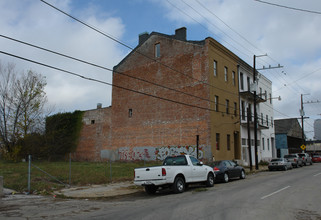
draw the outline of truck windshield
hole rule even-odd
[[[179,157],[168,157],[164,160],[163,164],[164,166],[181,165],[187,165],[187,162],[185,156],[183,157],[177,156]]]

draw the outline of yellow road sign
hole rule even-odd
[[[307,149],[306,148],[306,146],[305,145],[301,145],[300,149],[301,148],[303,150]]]

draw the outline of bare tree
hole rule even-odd
[[[45,77],[30,70],[26,73],[18,74],[15,69],[15,65],[11,63],[4,65],[0,62],[0,147],[3,148],[10,153],[15,145],[18,139],[23,137],[30,133],[39,131],[39,128],[43,127],[44,119],[44,106],[47,101],[46,93],[44,92],[44,88],[46,85]]]

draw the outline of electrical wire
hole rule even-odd
[[[201,100],[210,102],[215,103],[214,101],[188,93],[172,88],[156,83],[137,77],[115,70],[92,63],[70,56],[51,50],[45,48],[29,43],[19,40],[3,35],[0,34],[0,37],[6,38],[6,39],[10,40],[23,44],[48,52],[74,60],[89,65],[102,69],[112,72],[114,72],[118,74],[123,75],[130,78],[144,82],[163,88],[173,91],[189,96],[200,99]],[[217,103],[220,105],[225,106],[224,104],[221,104]]]
[[[215,110],[208,108],[206,108],[190,104],[174,100],[158,96],[142,92],[132,89],[127,88],[122,86],[106,82],[96,79],[84,76],[80,74],[69,71],[56,67],[46,64],[36,61],[26,58],[9,53],[2,51],[0,51],[0,53],[26,61],[39,65],[52,69],[72,75],[87,80],[96,82],[114,87],[132,92],[151,97],[159,99],[177,104],[186,105],[184,106],[192,107],[204,110],[210,111],[214,111],[217,112]]]
[[[196,81],[204,84],[217,89],[225,92],[230,94],[238,96],[238,94],[215,86],[205,82],[199,80],[195,78],[177,70],[163,63],[156,59],[145,54],[140,52],[134,48],[133,48],[126,44],[103,32],[83,21],[75,17],[47,2],[43,0],[40,0],[40,1],[58,11],[73,19],[91,29],[114,41],[131,50],[131,51],[141,55],[146,58],[147,58],[171,70],[184,76],[188,78],[190,78]]]
[[[195,0],[198,4],[208,12],[214,16],[218,19],[224,24],[231,30],[235,33],[250,45],[262,53],[265,53],[263,52],[248,40],[235,30],[229,25],[225,22],[213,12],[203,5],[199,0]]]
[[[278,4],[273,3],[260,0],[253,0],[255,1],[266,4],[270,5],[284,8],[298,11],[312,13],[317,14],[321,14],[321,12],[317,11],[308,10],[299,8],[292,7]]]
[[[232,93],[229,91],[219,88],[216,87],[212,85],[205,83],[187,75],[184,73],[178,71],[169,66],[164,64],[159,61],[144,54],[143,54],[131,47],[111,36],[84,22],[69,14],[54,6],[43,0],[39,0],[42,2],[64,14],[69,17],[77,21],[86,26],[99,33],[122,45],[131,50],[139,54],[156,62],[174,71],[184,75],[197,81],[208,85],[221,90],[225,92],[227,92],[237,96],[238,98],[238,94]],[[174,7],[176,6],[174,5],[173,5]],[[169,3],[171,4],[170,1]],[[224,104],[219,104],[222,105]],[[187,16],[189,16],[188,14]]]

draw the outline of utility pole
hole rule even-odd
[[[301,94],[301,109],[300,113],[301,117],[302,131],[302,145],[305,145],[304,130],[304,115],[305,115],[303,107],[303,94]]]
[[[305,115],[304,108],[304,104],[309,104],[320,103],[320,102],[318,99],[317,101],[313,101],[303,102],[303,96],[306,95],[311,95],[309,94],[301,94],[301,107],[300,111],[302,130],[302,145],[305,145],[306,144],[305,140],[304,129],[304,119],[309,117],[304,117]]]
[[[257,137],[257,107],[256,109],[257,101],[257,97],[256,90],[255,88],[253,92],[254,102],[254,138],[255,156],[255,166],[257,171],[259,169],[258,162],[258,154]],[[256,58],[259,57],[267,56],[267,54],[263,54],[265,55],[257,55],[259,56],[254,55],[253,58],[253,82],[255,85],[256,81]],[[279,65],[275,67],[271,67],[271,65],[268,67],[267,68],[263,66],[263,68],[257,70],[264,70],[277,68],[281,68],[284,66]]]
[[[248,145],[249,155],[250,169],[252,172],[252,158],[251,143],[250,125],[250,118],[251,116],[249,107],[247,107],[247,122],[248,138]]]
[[[257,99],[256,94],[256,90],[255,88],[253,93],[254,99],[254,143],[255,149],[254,147],[255,153],[255,167],[257,171],[259,169],[258,164],[258,157],[257,140],[257,110],[256,105]],[[253,60],[253,83],[256,83],[256,55],[254,55]]]

